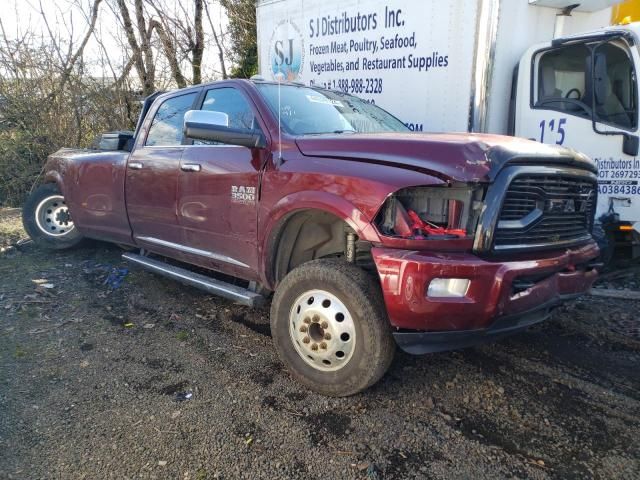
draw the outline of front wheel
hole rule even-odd
[[[279,355],[295,379],[318,393],[333,396],[346,396],[355,394],[374,384],[382,377],[391,364],[395,350],[379,286],[369,274],[354,265],[334,260],[315,260],[296,268],[286,276],[276,290],[271,307],[271,332]]]
[[[24,228],[33,241],[38,245],[51,249],[63,249],[75,246],[82,240],[82,236],[75,226],[64,197],[61,193],[56,184],[48,183],[41,186],[34,190],[25,203],[22,214]]]

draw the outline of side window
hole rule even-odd
[[[626,50],[612,43],[606,43],[597,47],[594,52],[594,87],[596,120],[627,129],[635,129],[637,115],[636,80],[633,62]]]
[[[599,44],[580,44],[557,48],[544,53],[539,57],[537,91],[535,107],[557,110],[568,114],[590,119],[595,100],[595,120],[624,129],[635,129],[637,124],[637,88],[633,61],[627,49],[617,43],[607,42]]]
[[[201,109],[205,110],[222,112],[228,115],[230,128],[251,130],[257,127],[254,114],[248,102],[241,92],[234,88],[225,87],[209,90],[206,95]]]
[[[168,146],[179,145],[182,143],[183,131],[183,122],[185,113],[190,110],[197,96],[197,92],[166,99],[158,109],[152,122],[146,141],[146,146]]]
[[[590,94],[587,90],[588,83],[587,79],[591,57],[589,48],[584,45],[571,45],[546,52],[540,58],[538,68],[538,85],[537,100],[535,106],[562,111],[574,115],[590,118],[591,105]]]

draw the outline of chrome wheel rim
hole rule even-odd
[[[59,195],[53,195],[46,198],[39,203],[36,209],[35,214],[36,223],[39,229],[48,236],[57,237],[61,237],[67,235],[74,230],[75,227],[66,204],[63,196]]]
[[[334,295],[324,290],[311,290],[299,296],[293,304],[290,314],[289,331],[295,350],[307,364],[320,371],[335,371],[344,367],[352,357],[355,349],[356,339],[355,325],[350,313],[342,301]]]

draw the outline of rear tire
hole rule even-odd
[[[363,270],[351,264],[336,260],[315,260],[299,266],[286,276],[276,290],[271,307],[271,331],[278,354],[295,379],[315,392],[331,396],[346,396],[356,394],[377,382],[384,374],[392,362],[395,350],[395,343],[392,337],[379,285]]]
[[[74,225],[64,198],[56,184],[50,183],[40,186],[29,196],[23,208],[22,216],[24,228],[36,245],[49,249],[64,249],[73,247],[80,243],[83,237]]]
[[[604,225],[600,222],[596,222],[593,228],[592,235],[596,241],[600,250],[599,260],[604,264],[604,268],[605,270],[612,266],[612,262],[615,252],[615,237],[610,227],[606,226],[611,224]]]

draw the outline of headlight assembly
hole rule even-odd
[[[390,196],[386,201],[377,217],[377,226],[383,235],[417,240],[422,239],[452,239],[473,236],[482,206],[483,189],[479,186],[462,185],[458,186],[412,187],[401,190]]]

